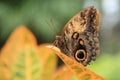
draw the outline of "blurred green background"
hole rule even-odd
[[[38,44],[45,43],[50,43],[54,41],[56,35],[59,35],[62,29],[69,19],[85,7],[93,5],[94,6],[100,10],[101,14],[100,34],[101,52],[100,56],[97,57],[97,60],[90,65],[89,68],[94,71],[100,75],[105,77],[109,80],[120,80],[120,62],[119,64],[120,58],[120,12],[120,0],[0,0],[0,48],[2,48],[6,41],[9,36],[14,29],[20,25],[25,25],[33,32],[36,37],[38,41]],[[57,32],[58,34],[55,33]]]

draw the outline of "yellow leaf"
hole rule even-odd
[[[79,80],[106,80],[104,78],[89,70],[81,64],[67,56],[63,53],[61,53],[61,52],[57,47],[50,45],[44,45],[45,47],[50,48],[55,51],[55,52],[63,61],[70,70],[77,76]]]
[[[0,75],[0,79],[1,78],[4,80],[9,80],[11,76],[11,73],[10,72],[13,67],[14,63],[16,59],[19,54],[19,53],[23,48],[24,47],[27,45],[36,46],[36,40],[31,32],[26,28],[24,27],[26,26],[19,26],[21,27],[17,27],[15,30],[15,32],[14,30],[4,46],[1,50],[0,59],[0,73],[1,71]]]
[[[50,79],[54,72],[56,68],[57,62],[57,58],[55,54],[54,55],[54,51],[45,47],[44,48],[44,43],[42,46],[41,44],[38,48],[38,52],[41,60],[42,68],[43,66],[42,71],[42,73],[41,80],[50,80]]]
[[[32,80],[36,79],[45,80],[50,80],[53,75],[52,80],[61,80],[59,79],[66,80],[70,79],[73,80],[77,80],[72,78],[75,76],[80,80],[106,80],[100,76],[89,70],[81,64],[77,62],[65,55],[66,54],[61,53],[59,49],[53,46],[50,45],[52,44],[45,44],[38,46],[37,45],[36,39],[35,39],[33,34],[23,26],[19,26],[14,32],[13,31],[10,37],[7,41],[5,45],[1,50],[0,59],[0,80],[8,80],[12,79],[17,80]],[[57,60],[55,54],[57,54],[63,61],[66,64],[67,68],[64,67],[55,72]],[[60,77],[61,76],[63,77]]]
[[[41,63],[40,59],[37,53],[37,49],[36,49],[32,46],[28,45],[28,47],[26,44],[26,46],[22,48],[20,52],[17,52],[18,56],[17,54],[15,61],[13,63],[15,64],[12,65],[11,72],[10,70],[11,75],[10,79],[13,80],[39,80],[41,77],[41,69],[42,71]]]
[[[74,79],[75,75],[73,75],[73,74],[66,66],[62,66],[61,68],[56,71],[53,75],[51,80],[67,80],[65,79],[70,80],[72,80],[73,77]]]

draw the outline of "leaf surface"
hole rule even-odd
[[[57,70],[53,75],[51,80],[67,80],[65,79],[70,80],[75,80],[74,78],[76,77],[77,78],[66,66],[63,66]],[[75,79],[77,80],[79,79]]]
[[[34,72],[34,70],[38,69],[38,67],[40,68],[41,68],[40,65],[40,61],[36,55],[37,55],[36,51],[37,52],[35,48],[36,48],[36,40],[31,32],[24,26],[21,26],[19,27],[14,30],[4,46],[1,50],[0,59],[0,80],[10,80],[10,79],[12,80],[17,78],[17,80],[19,80],[18,77],[18,76],[22,78],[23,76],[26,79],[32,75],[32,72]],[[38,66],[37,68],[37,65],[33,65],[36,66],[35,68],[34,67],[31,67],[34,62],[35,64],[35,60],[38,65]],[[27,46],[30,49],[26,49]],[[34,68],[33,70],[32,68],[33,68]],[[31,56],[32,55],[34,56]],[[39,70],[38,71],[39,73]],[[29,72],[31,73],[28,73]]]
[[[76,61],[67,56],[63,53],[61,53],[61,52],[57,47],[50,45],[43,45],[46,47],[50,48],[55,51],[55,52],[63,61],[68,68],[69,69],[77,76],[79,80],[106,80],[104,78],[89,70],[84,66]]]
[[[42,73],[41,80],[50,80],[51,76],[52,76],[56,69],[57,62],[57,58],[53,50],[47,48],[43,46],[45,44],[41,45],[38,47],[38,52],[41,60],[42,68],[43,66],[42,71],[43,69]]]

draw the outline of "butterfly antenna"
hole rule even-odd
[[[46,21],[49,26],[52,32],[53,30],[54,34],[54,35],[58,34],[57,29],[56,29],[52,19],[51,18],[50,22]]]
[[[56,30],[55,25],[53,19],[49,20],[51,21],[51,26],[55,32],[56,34],[55,35],[59,34],[58,33],[57,28]]]
[[[58,34],[57,28],[56,30],[54,23],[52,18],[49,23],[49,21],[46,21],[49,26],[52,32],[53,30],[55,36],[56,35]],[[54,45],[55,41],[51,44]]]

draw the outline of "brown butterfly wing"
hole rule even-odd
[[[58,47],[59,49],[60,47],[61,52],[62,52],[79,62],[83,64],[84,65],[90,64],[91,60],[95,60],[96,56],[99,52],[99,44],[98,33],[99,29],[100,15],[98,11],[99,10],[97,10],[92,6],[87,8],[86,8],[81,11],[72,18],[65,26],[62,32],[61,36],[57,36],[55,42],[55,44],[54,45]]]

